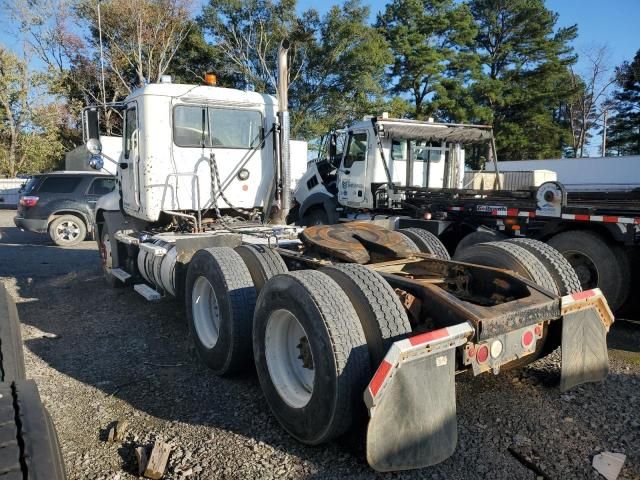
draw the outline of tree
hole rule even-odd
[[[303,30],[307,33],[302,60],[290,88],[290,104],[292,112],[292,135],[310,138],[336,128],[342,127],[356,119],[376,111],[383,103],[383,84],[385,67],[392,59],[384,39],[374,27],[368,26],[369,8],[354,0],[345,2],[341,7],[335,6],[321,19],[317,19],[315,12],[307,12],[302,22]]]
[[[570,133],[568,121],[562,114],[562,107],[572,93],[567,68],[576,61],[570,43],[577,35],[577,26],[556,29],[557,15],[546,8],[542,0],[470,0],[470,8],[478,27],[475,48],[481,59],[482,69],[478,78],[470,86],[475,103],[474,110],[482,115],[473,121],[493,124],[495,132],[499,158],[513,160],[531,158],[548,158],[560,155]]]
[[[340,7],[334,5],[322,19],[314,9],[297,15],[294,1],[253,0],[241,3],[233,0],[216,1],[205,7],[200,22],[203,29],[213,41],[212,47],[221,53],[224,60],[219,63],[219,73],[226,84],[240,88],[249,86],[263,92],[275,92],[277,80],[277,53],[280,42],[285,38],[290,39],[289,64],[289,98],[291,113],[291,133],[293,137],[311,138],[330,129],[342,126],[349,121],[371,111],[372,106],[381,102],[384,67],[390,60],[387,46],[381,35],[367,23],[369,9],[356,0],[347,1]]]
[[[88,23],[91,33],[90,42],[96,51],[99,47],[98,16],[98,6],[100,10],[104,55],[109,69],[116,75],[125,91],[129,94],[133,88],[140,87],[150,82],[159,82],[162,76],[167,70],[178,49],[188,34],[193,25],[190,17],[192,4],[191,0],[114,0],[98,3],[93,0],[82,0],[77,7],[77,14]]]
[[[45,85],[44,78],[29,71],[28,61],[22,59],[0,46],[0,173],[12,177],[20,173],[28,173],[54,167],[59,163],[64,149],[58,138],[60,106],[53,103],[41,103],[42,95],[41,89]]]
[[[613,101],[615,113],[611,118],[608,129],[607,144],[607,152],[622,155],[640,155],[640,49],[631,62],[625,62],[616,69],[616,81],[617,89],[613,96]]]
[[[568,111],[571,129],[571,137],[572,143],[571,148],[573,157],[583,157],[585,153],[585,147],[590,137],[590,133],[596,124],[601,120],[605,110],[601,108],[601,104],[604,100],[610,87],[615,80],[606,63],[607,51],[606,47],[600,47],[584,52],[584,56],[589,62],[589,70],[582,75],[578,74],[571,67],[569,77],[571,82],[571,86],[574,92],[568,102]]]
[[[469,53],[476,31],[470,11],[466,4],[459,4],[451,0],[393,0],[378,17],[376,25],[387,41],[393,54],[393,60],[389,73],[393,93],[410,96],[415,106],[415,118],[426,118],[437,110],[437,102],[430,101],[437,92],[442,98],[448,90],[454,90],[464,82],[466,75],[475,67],[475,57]]]

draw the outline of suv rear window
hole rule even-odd
[[[88,194],[95,195],[104,195],[110,193],[114,189],[115,185],[115,178],[96,178],[92,183],[88,191]]]
[[[43,181],[38,190],[39,193],[72,193],[78,186],[82,179],[81,177],[63,177],[48,177]]]

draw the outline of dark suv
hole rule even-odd
[[[53,172],[36,175],[30,178],[21,191],[17,214],[13,221],[19,228],[39,233],[48,233],[53,241],[59,246],[69,246],[77,244],[85,239],[88,233],[92,233],[92,227],[94,223],[94,207],[98,198],[112,191],[115,186],[115,180],[113,176],[88,172]]]

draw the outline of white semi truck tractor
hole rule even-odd
[[[476,375],[527,364],[562,344],[561,390],[606,377],[608,369],[606,335],[613,318],[599,290],[582,292],[567,286],[568,273],[518,245],[497,242],[476,250],[476,257],[464,263],[448,260],[436,238],[427,244],[369,222],[301,228],[284,224],[290,200],[286,67],[287,43],[280,49],[278,97],[208,85],[149,84],[131,94],[122,103],[124,122],[123,151],[117,169],[118,189],[98,201],[96,212],[98,242],[106,279],[113,286],[129,285],[150,301],[183,300],[194,345],[203,363],[219,375],[231,375],[254,363],[266,402],[285,430],[302,442],[316,446],[345,433],[368,414],[366,440],[367,460],[375,470],[386,471],[425,467],[446,460],[456,448],[455,374],[469,369]],[[94,167],[101,168],[97,110],[88,108],[84,119]],[[509,259],[508,270],[479,265],[497,257]]]

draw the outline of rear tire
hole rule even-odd
[[[358,315],[366,339],[369,352],[371,369],[375,370],[380,364],[393,342],[405,336],[411,332],[411,325],[403,306],[393,289],[378,273],[364,266],[355,264],[341,264],[321,268],[320,271],[333,279],[347,295]]]
[[[534,255],[548,269],[556,284],[557,289],[562,296],[578,292],[582,289],[577,275],[574,269],[565,257],[556,249],[540,241],[526,238],[514,238],[507,241],[513,243],[525,249]]]
[[[251,359],[251,334],[253,313],[256,301],[256,292],[250,273],[240,255],[229,247],[214,247],[197,251],[192,258],[187,271],[185,301],[190,332],[195,344],[196,350],[202,361],[218,375],[232,374],[241,371]]]
[[[7,382],[26,379],[25,366],[21,333],[19,319],[15,302],[0,282],[0,367],[1,381]]]
[[[256,289],[257,295],[261,291],[267,281],[272,277],[278,274],[286,273],[288,270],[284,261],[280,255],[269,247],[261,245],[242,245],[234,249],[242,258],[249,271]]]
[[[620,246],[609,243],[599,235],[593,232],[584,230],[573,230],[563,232],[550,238],[547,243],[564,255],[576,271],[583,290],[595,288],[600,288],[607,299],[611,308],[614,312],[623,305],[628,295],[631,276],[629,264],[626,254]]]
[[[23,479],[44,479],[61,480],[65,478],[64,466],[55,429],[48,413],[42,403],[35,383],[31,379],[9,383],[0,384],[0,440],[2,444],[2,453],[0,457],[0,470],[6,478]]]
[[[481,228],[476,231],[468,234],[457,244],[454,255],[454,259],[460,253],[467,248],[480,243],[493,242],[499,241],[507,239],[506,235],[500,232],[486,228]]]
[[[340,286],[324,273],[317,271],[296,271],[274,277],[267,282],[258,299],[255,312],[253,336],[254,357],[259,380],[267,402],[275,416],[286,431],[303,443],[316,445],[330,440],[349,430],[354,417],[362,407],[362,393],[370,376],[369,359],[365,336],[355,309]]]
[[[48,229],[50,237],[55,244],[62,247],[67,247],[74,246],[85,240],[87,232],[86,226],[83,220],[74,215],[62,215],[62,216],[55,218],[50,224]]]
[[[539,259],[523,247],[510,242],[489,242],[487,243],[480,243],[466,248],[460,253],[456,252],[454,260],[475,264],[510,270],[535,283],[541,287],[555,294],[559,294],[559,291],[551,273]]]
[[[397,231],[403,234],[415,243],[421,253],[428,253],[433,255],[437,258],[445,260],[450,260],[450,256],[446,248],[438,238],[436,235],[426,230],[418,228],[404,228]]]

